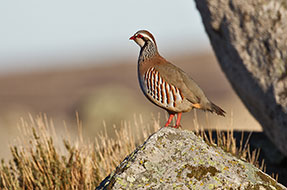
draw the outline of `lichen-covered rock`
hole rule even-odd
[[[179,189],[194,189],[198,190],[203,189],[278,189],[286,189],[286,188],[254,166],[237,158],[217,147],[206,144],[203,140],[192,132],[171,128],[162,128],[148,138],[144,144],[139,147],[120,164],[115,171],[110,174],[100,185],[97,189]]]

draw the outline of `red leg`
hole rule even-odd
[[[165,127],[168,127],[172,120],[175,115],[176,114],[169,114],[169,118],[165,125]]]
[[[178,113],[177,115],[176,126],[173,127],[178,128],[179,128],[181,119],[182,113]]]

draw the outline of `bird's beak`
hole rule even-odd
[[[130,40],[135,40],[135,36],[133,36],[128,39]]]

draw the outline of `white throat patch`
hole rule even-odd
[[[144,40],[140,38],[136,38],[135,41],[140,47],[143,47],[145,43],[145,41]]]

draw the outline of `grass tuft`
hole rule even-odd
[[[106,130],[98,135],[98,137],[93,143],[89,141],[85,141],[82,135],[82,126],[77,113],[77,118],[78,132],[76,140],[71,140],[68,134],[59,141],[59,138],[56,134],[52,121],[49,121],[46,115],[40,115],[34,119],[31,115],[28,122],[22,119],[20,129],[23,135],[19,137],[18,144],[10,147],[12,158],[7,164],[2,158],[0,168],[0,189],[94,189],[126,156],[136,148],[137,144],[142,143],[145,138],[151,133],[156,131],[159,127],[156,123],[151,126],[146,126],[141,117],[135,117],[134,127],[140,130],[135,137],[131,130],[131,124],[124,121],[119,129],[115,128],[116,137],[112,139],[108,137]],[[104,128],[106,129],[105,123]]]
[[[107,134],[107,126],[103,123],[104,131],[99,133],[97,138],[92,142],[85,139],[82,135],[82,124],[77,113],[77,122],[78,130],[76,138],[72,139],[69,133],[65,132],[65,137],[59,138],[52,121],[47,118],[47,116],[42,114],[34,118],[31,115],[28,120],[21,119],[20,129],[22,133],[18,140],[17,144],[10,147],[12,159],[7,162],[2,159],[0,166],[0,189],[93,189],[110,173],[114,170],[118,164],[151,134],[160,128],[159,124],[160,116],[153,116],[153,124],[150,125],[143,121],[141,116],[134,116],[134,123],[122,121],[120,128],[114,126],[115,134],[115,138],[110,138]],[[236,140],[233,136],[233,131],[222,132],[217,130],[215,139],[211,131],[205,132],[196,128],[195,133],[200,136],[208,143],[215,146],[216,144],[228,152],[259,167],[258,158],[260,150],[251,152],[248,144],[243,142],[243,136],[240,142],[240,146],[236,148]],[[195,126],[199,126],[197,122],[195,120]]]

